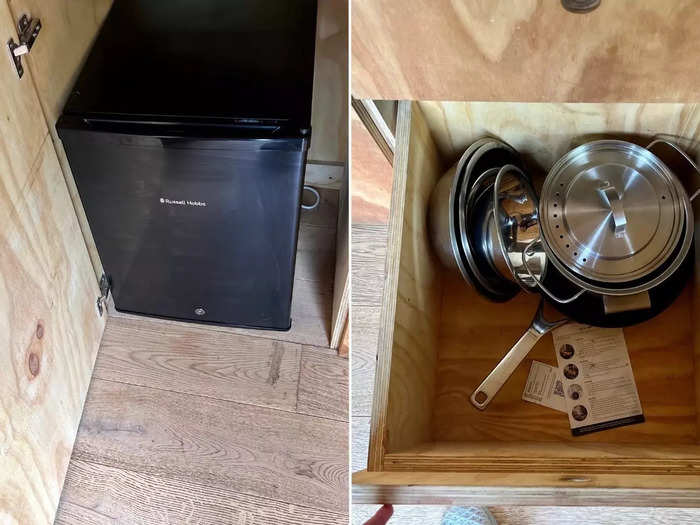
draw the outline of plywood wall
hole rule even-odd
[[[87,220],[63,146],[56,131],[55,124],[62,111],[64,104],[85,60],[93,42],[111,6],[112,0],[72,0],[68,2],[48,2],[44,0],[8,0],[15,21],[24,13],[40,18],[42,22],[42,29],[36,44],[32,49],[30,56],[25,58],[25,69],[29,69],[33,74],[34,82],[53,143],[59,160],[90,256],[94,271],[97,278],[103,274],[102,266]]]
[[[348,95],[348,0],[319,0],[318,7],[314,86],[312,114],[312,139],[309,160],[319,162],[345,162],[347,158]]]
[[[31,69],[26,69],[23,79],[18,79],[9,60],[0,61],[0,240],[0,402],[0,522],[27,524],[53,522],[104,325],[104,318],[99,316],[95,304],[99,291],[78,223],[35,88],[36,77]],[[16,36],[14,17],[6,2],[0,2],[0,34]]]
[[[473,140],[486,134],[494,135],[504,140],[529,158],[533,164],[546,172],[568,150],[584,142],[598,138],[606,137],[630,140],[645,145],[650,136],[658,133],[678,137],[684,142],[700,138],[700,104],[654,103],[641,104],[633,103],[600,104],[586,103],[563,103],[453,102],[426,102],[419,102],[442,156],[450,161],[456,160]]]
[[[361,98],[436,100],[596,102],[639,101],[698,101],[700,94],[700,70],[697,66],[700,53],[697,43],[700,39],[700,3],[695,0],[603,0],[597,9],[585,15],[567,12],[557,0],[352,0],[352,95]]]

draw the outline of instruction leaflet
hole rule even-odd
[[[570,323],[557,329],[553,333],[554,347],[562,378],[567,411],[573,436],[580,435],[611,428],[644,422],[644,418],[625,341],[623,330],[618,328],[600,328]]]
[[[531,366],[522,396],[523,400],[542,405],[562,412],[567,413],[567,409],[562,380],[559,368],[537,361],[533,360]]]

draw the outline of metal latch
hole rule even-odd
[[[29,53],[38,35],[41,28],[41,23],[38,18],[32,19],[25,14],[20,17],[18,24],[18,33],[19,43],[15,43],[14,39],[11,37],[7,44],[14,66],[19,78],[22,78],[24,71],[21,56]]]
[[[111,284],[109,279],[104,273],[101,277],[99,285],[101,295],[97,299],[96,305],[100,316],[102,316],[107,305],[107,300],[110,292]]]

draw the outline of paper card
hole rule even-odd
[[[599,328],[578,324],[570,323],[553,331],[553,338],[556,356],[562,376],[567,411],[573,435],[581,435],[606,429],[637,423],[644,422],[644,418],[625,341],[623,330],[618,328]]]
[[[558,368],[538,361],[532,361],[530,370],[522,396],[523,400],[548,407],[566,413],[567,411],[566,402],[564,394],[562,379]]]

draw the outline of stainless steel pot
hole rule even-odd
[[[455,208],[460,188],[460,184],[465,167],[472,154],[485,144],[493,140],[489,138],[481,138],[469,146],[457,163],[448,170],[441,176],[431,194],[428,213],[428,227],[433,247],[439,259],[444,266],[458,272],[467,283],[472,284],[472,278],[467,271],[465,261],[460,257],[458,242],[458,228],[455,217]]]
[[[464,153],[457,164],[448,170],[440,179],[433,190],[429,204],[428,225],[431,239],[435,252],[443,265],[450,269],[457,270],[466,282],[477,289],[480,294],[494,301],[506,301],[518,293],[518,287],[511,281],[491,272],[489,265],[483,261],[472,240],[471,226],[467,226],[466,199],[475,179],[484,172],[508,163],[518,162],[517,152],[503,142],[493,138],[482,138],[473,143]]]
[[[608,296],[634,295],[652,289],[670,277],[686,258],[693,238],[694,224],[690,199],[677,177],[649,150],[628,142],[604,140],[587,143],[569,152],[557,162],[549,172],[540,196],[539,217],[541,237],[530,242],[523,250],[524,255],[536,246],[542,246],[549,262],[580,290],[569,297],[561,297],[551,291],[531,272],[541,290],[555,301],[564,304],[574,301],[585,292]],[[695,170],[697,166],[684,154]],[[655,140],[650,147],[661,142]]]

